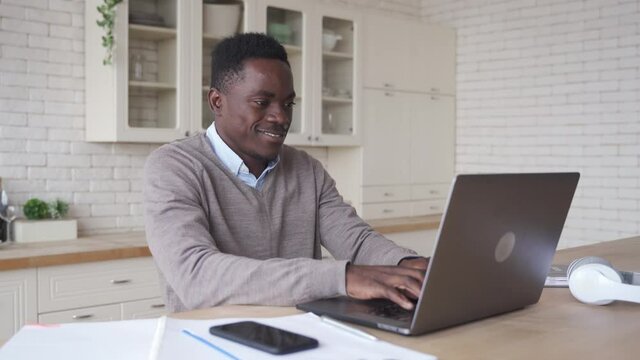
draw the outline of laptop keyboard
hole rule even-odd
[[[372,315],[374,315],[401,321],[409,321],[413,318],[414,310],[407,310],[394,303],[390,302],[388,303],[377,307],[368,312]]]

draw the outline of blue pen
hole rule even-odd
[[[219,347],[215,345],[209,341],[195,334],[188,330],[184,329],[181,332],[197,340],[202,343],[219,352],[225,355],[229,358],[233,360],[241,360],[230,353]]]

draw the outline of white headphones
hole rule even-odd
[[[599,257],[587,257],[575,260],[568,267],[567,274],[570,291],[575,298],[584,303],[598,305],[606,305],[618,300],[640,303],[640,285],[640,273],[620,271],[616,270],[607,260]]]

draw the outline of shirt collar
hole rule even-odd
[[[213,151],[215,154],[221,161],[234,175],[238,176],[241,172],[246,173],[250,173],[248,168],[243,161],[224,141],[219,135],[215,126],[215,120],[207,129],[206,134],[212,145]],[[272,170],[278,163],[280,159],[279,154],[278,157],[268,163],[261,176],[262,177]]]

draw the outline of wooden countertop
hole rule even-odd
[[[0,245],[0,270],[9,270],[36,267],[71,264],[89,262],[121,259],[145,256],[151,256],[143,232],[129,232],[123,233],[85,237],[72,240],[26,243],[9,243]]]
[[[113,260],[146,256],[151,255],[146,243],[144,232],[129,232],[83,237],[72,240],[26,243],[12,243],[0,244],[0,271],[27,268],[61,265],[89,262]],[[371,221],[370,223],[378,232],[387,233],[413,231],[437,228],[440,220],[440,215],[409,218],[388,219]]]

